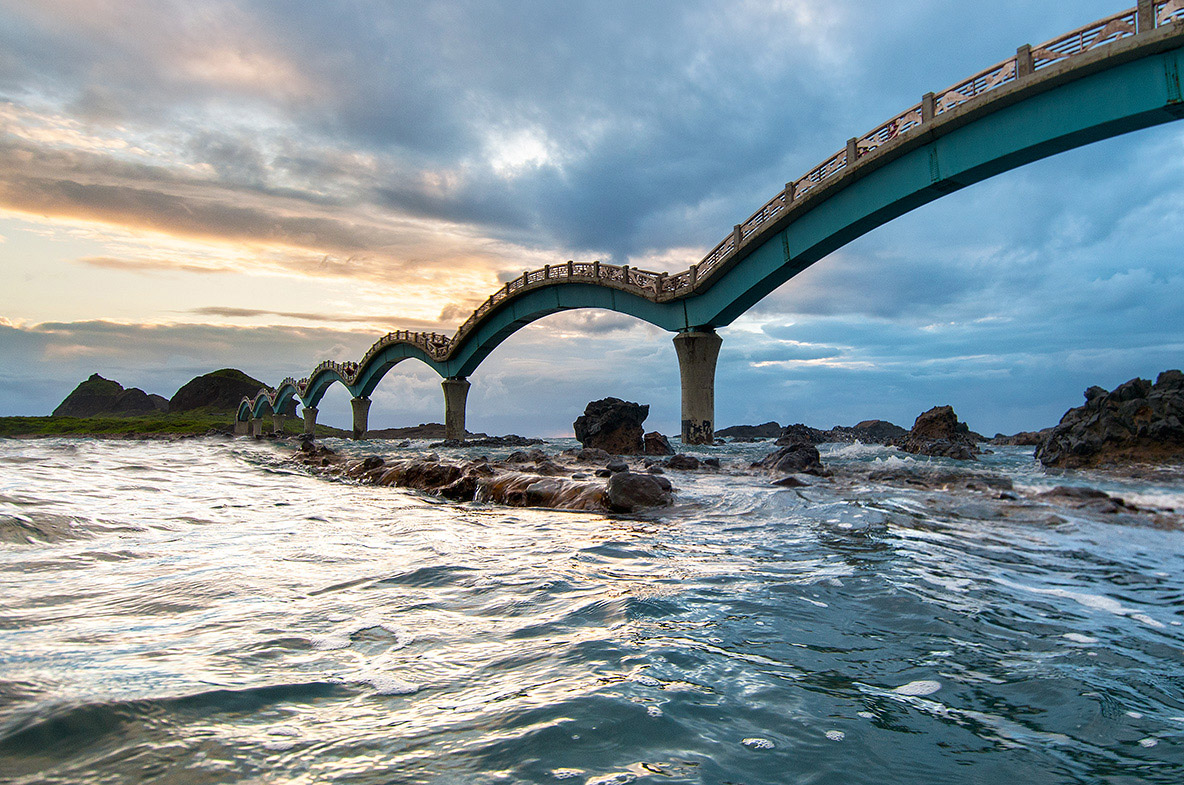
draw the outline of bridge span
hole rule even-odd
[[[1184,0],[1139,0],[1138,5],[1037,46],[1024,45],[1008,58],[940,92],[923,94],[920,101],[845,146],[783,189],[738,225],[699,262],[678,273],[654,272],[624,265],[569,261],[522,273],[487,298],[452,336],[399,330],[381,337],[358,362],[321,362],[302,380],[290,378],[240,403],[235,432],[262,434],[264,415],[271,414],[277,430],[297,400],[302,404],[306,432],[315,428],[318,403],[332,385],[340,383],[352,394],[354,438],[366,434],[371,393],[390,369],[409,357],[431,366],[443,379],[446,438],[464,440],[468,378],[500,343],[523,327],[551,313],[582,308],[600,308],[628,314],[674,333],[682,386],[682,441],[686,444],[711,443],[714,429],[714,373],[721,342],[715,328],[726,326],[786,281],[847,243],[909,211],[976,182],[1069,149],[1184,117],[1180,75],[1184,61]]]

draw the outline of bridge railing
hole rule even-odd
[[[393,342],[410,342],[434,359],[444,361],[464,337],[493,309],[523,292],[559,281],[589,281],[618,288],[659,301],[686,296],[698,290],[741,247],[745,240],[782,215],[799,200],[880,147],[914,131],[936,117],[1059,62],[1149,30],[1171,24],[1184,24],[1184,0],[1140,0],[1138,7],[1114,14],[1034,47],[1021,46],[1014,55],[942,91],[926,95],[921,102],[909,108],[860,137],[853,138],[844,149],[833,154],[775,195],[708,252],[700,262],[679,273],[657,272],[599,262],[568,262],[528,271],[507,282],[480,304],[452,337],[402,330],[389,333],[372,346],[360,363],[325,361],[316,367],[310,377],[294,383],[303,396],[313,375],[331,369],[352,385],[360,370],[374,355]]]
[[[1184,0],[1160,0],[1154,4],[1154,17],[1156,26],[1162,26],[1170,23],[1174,21],[1184,21]]]

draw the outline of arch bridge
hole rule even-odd
[[[676,274],[598,262],[569,261],[525,272],[489,296],[452,336],[400,330],[381,337],[358,362],[321,362],[302,380],[289,379],[240,403],[235,432],[260,434],[265,413],[280,425],[297,400],[303,405],[306,432],[315,428],[318,402],[333,384],[340,383],[352,394],[354,438],[365,435],[371,394],[391,367],[410,357],[431,366],[444,380],[446,439],[464,440],[468,378],[499,344],[521,328],[551,313],[580,308],[601,308],[628,314],[674,333],[682,386],[682,441],[686,444],[711,443],[714,429],[714,373],[722,338],[715,334],[780,285],[845,244],[915,208],[986,178],[1079,146],[1184,117],[1180,75],[1184,61],[1184,0],[1140,0],[1138,5],[1037,46],[1021,45],[1014,55],[942,91],[923,94],[920,101],[847,144],[779,192],[739,224],[699,262]]]

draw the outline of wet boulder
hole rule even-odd
[[[760,461],[754,464],[754,468],[762,468],[775,475],[806,474],[824,475],[825,471],[819,452],[813,444],[805,441],[800,441],[782,447],[771,453]]]
[[[642,424],[648,415],[649,406],[610,397],[589,403],[584,412],[573,424],[576,439],[586,448],[594,447],[616,455],[640,455],[644,449]]]
[[[629,472],[618,472],[610,477],[605,490],[606,499],[610,509],[619,512],[633,512],[640,509],[670,505],[672,501],[672,487],[669,480],[661,476],[649,474],[637,474]]]

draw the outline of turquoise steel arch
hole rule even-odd
[[[355,398],[369,396],[388,370],[406,358],[419,359],[445,378],[467,378],[491,352],[517,330],[551,313],[582,308],[599,308],[628,314],[675,333],[726,326],[776,288],[840,247],[907,212],[967,186],[1034,161],[1087,144],[1184,117],[1180,78],[1184,55],[1184,0],[1142,1],[1139,6],[1036,47],[1021,47],[1014,56],[940,93],[925,95],[921,102],[848,145],[776,195],[695,266],[674,275],[594,262],[569,262],[526,273],[491,296],[452,337],[400,331],[382,337],[358,363],[321,363],[306,380],[286,382],[242,403],[239,420],[296,397],[312,408],[334,382],[343,384]]]

